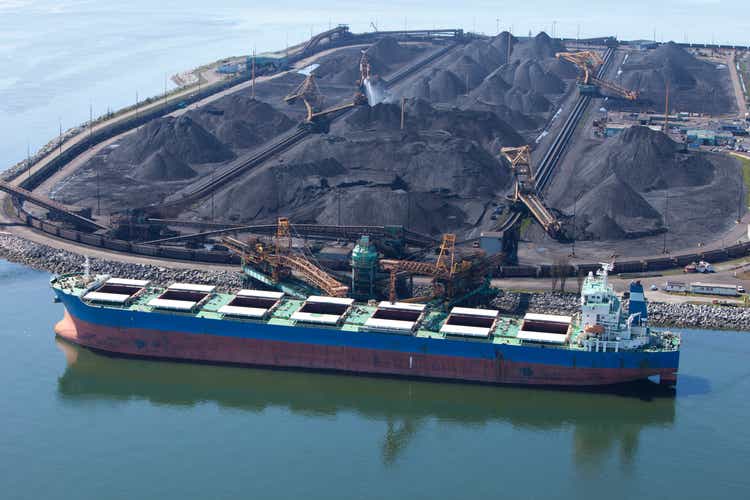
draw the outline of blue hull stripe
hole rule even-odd
[[[650,352],[628,351],[598,353],[547,347],[536,347],[489,343],[480,341],[420,338],[407,335],[367,332],[351,332],[312,326],[296,327],[222,319],[201,318],[177,313],[143,312],[87,305],[75,296],[54,290],[72,316],[89,323],[118,328],[129,328],[278,341],[319,345],[326,345],[467,358],[488,359],[492,360],[501,357],[505,360],[513,362],[587,368],[678,368],[679,351]]]

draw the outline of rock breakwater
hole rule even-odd
[[[175,281],[217,285],[218,289],[235,289],[242,286],[242,277],[239,272],[187,269],[101,259],[93,257],[89,259],[90,271],[94,274],[107,274],[118,277],[149,280],[156,284],[167,284]],[[0,234],[0,258],[54,274],[63,274],[83,271],[86,255],[74,253],[40,244],[10,234]]]
[[[151,280],[154,284],[166,284],[177,281],[210,284],[216,285],[219,290],[236,289],[244,285],[240,272],[217,270],[205,270],[178,268],[94,258],[89,258],[90,268],[92,273],[128,278]],[[706,304],[671,304],[652,302],[648,305],[651,324],[657,326],[688,328],[750,330],[750,308]],[[7,233],[0,235],[0,258],[54,274],[82,272],[86,255],[58,249],[34,242]],[[538,293],[528,293],[500,290],[488,305],[507,314],[522,315],[526,312],[542,312],[550,314],[571,315],[579,311],[579,296],[574,293],[544,292]],[[427,295],[428,287],[421,287],[417,292]]]

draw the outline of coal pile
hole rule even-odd
[[[316,136],[294,148],[278,161],[251,174],[217,197],[216,210],[233,220],[246,221],[269,221],[280,215],[292,217],[296,221],[330,224],[402,224],[419,231],[435,234],[450,230],[460,231],[473,228],[486,209],[489,201],[505,192],[511,179],[506,168],[477,144],[463,139],[423,135],[415,137],[387,137],[368,134],[352,134],[349,138]],[[208,216],[210,207],[205,203],[199,215]]]
[[[506,103],[511,99],[513,92],[511,92],[512,87],[502,76],[503,67],[500,67],[487,76],[483,82],[473,92],[470,100],[462,105],[463,109],[483,110],[492,112],[518,130],[531,130],[537,128],[540,122],[519,110],[523,105],[511,107]]]
[[[101,204],[106,211],[115,211],[157,203],[184,186],[211,172],[220,165],[234,159],[238,153],[258,146],[293,127],[293,121],[266,103],[251,99],[245,91],[223,97],[198,110],[191,110],[178,117],[170,116],[153,120],[109,147],[104,149],[53,191],[55,198],[63,202],[91,206],[96,203],[91,185],[95,182],[100,182]]]
[[[572,171],[565,172],[568,181],[553,185],[547,197],[553,207],[557,207],[567,214],[573,214],[575,201],[577,237],[581,239],[616,240],[649,236],[668,230],[673,233],[691,234],[700,241],[707,238],[707,233],[720,230],[735,218],[738,199],[742,195],[741,180],[736,162],[724,156],[686,151],[683,145],[674,142],[664,134],[645,127],[636,126],[625,130],[618,136],[588,149],[576,162]]]
[[[600,183],[591,189],[583,193],[577,203],[577,221],[576,226],[585,233],[596,239],[620,239],[627,236],[637,236],[651,234],[663,227],[662,215],[653,207],[632,187],[616,174],[611,174]]]
[[[564,49],[563,45],[543,33],[529,40],[522,41],[504,32],[496,37],[486,40],[476,40],[449,55],[443,64],[417,80],[404,92],[404,96],[424,99],[432,103],[450,104],[464,109],[490,111],[519,130],[530,131],[538,129],[554,109],[554,102],[564,94],[577,75],[576,70],[571,64],[557,60],[555,54]]]
[[[520,41],[511,35],[508,31],[504,31],[497,35],[490,40],[490,44],[497,50],[500,55],[500,65],[505,64],[510,62],[510,56],[512,51],[512,47]]]
[[[464,55],[447,66],[447,70],[451,73],[464,84],[465,88],[464,92],[467,93],[467,89],[475,88],[482,82],[489,73],[488,70],[474,59],[466,55]]]
[[[429,74],[421,78],[415,85],[408,97],[418,98],[426,100],[433,103],[445,103],[454,102],[457,97],[466,93],[466,84],[454,73],[445,69],[433,69]]]
[[[521,42],[514,43],[512,48],[511,61],[518,60],[536,60],[553,59],[558,52],[562,52],[566,50],[565,46],[558,40],[552,39],[546,32],[541,32],[531,39]],[[500,36],[501,40],[504,37]]]
[[[141,179],[152,181],[169,181],[189,179],[198,175],[188,164],[175,157],[167,151],[158,151],[148,157],[145,161],[134,170],[134,176]]]
[[[190,118],[201,125],[212,134],[223,144],[235,151],[255,147],[292,128],[296,123],[284,114],[278,111],[267,103],[251,98],[247,92],[238,92],[227,96],[217,101],[187,113]]]
[[[369,47],[366,51],[368,59],[373,59],[377,62],[381,62],[386,64],[390,64],[408,61],[414,57],[420,50],[413,47],[403,46],[397,42],[393,37],[383,37]]]
[[[462,110],[445,110],[437,109],[424,100],[418,99],[408,101],[405,106],[404,122],[407,133],[418,133],[422,131],[443,131],[452,136],[475,141],[485,148],[490,154],[497,152],[502,146],[523,144],[523,138],[508,124],[492,113],[482,111]],[[344,127],[333,130],[345,134],[349,130],[389,130],[394,131],[400,129],[400,106],[393,104],[382,104],[372,107],[362,107],[346,118]]]
[[[335,124],[327,136],[314,136],[294,147],[273,162],[252,172],[245,179],[215,195],[215,210],[233,220],[245,222],[269,221],[280,215],[291,217],[296,221],[329,224],[402,224],[421,232],[438,235],[449,230],[463,234],[473,231],[495,199],[504,195],[511,182],[509,169],[490,152],[503,145],[518,145],[522,138],[492,113],[467,111],[452,112],[437,110],[424,101],[417,101],[406,108],[406,130],[400,131],[400,106],[393,104],[380,104],[373,107],[361,107],[344,120]],[[187,215],[206,217],[211,209],[205,202],[201,207]]]
[[[185,115],[178,117],[167,117],[154,120],[142,127],[135,133],[124,138],[110,156],[115,161],[120,160],[137,163],[145,162],[151,155],[160,152],[166,152],[172,157],[189,164],[209,163],[226,161],[232,158],[233,154],[229,148],[189,116]]]
[[[527,60],[525,61],[516,61],[502,68],[506,80],[511,83],[512,87],[526,91],[532,91],[538,94],[561,94],[565,89],[565,84],[562,79],[553,73],[548,73],[538,61],[534,60]]]
[[[485,69],[487,74],[499,66],[505,63],[505,54],[494,45],[491,41],[479,40],[475,40],[463,48],[462,54],[461,58],[467,58],[472,60]]]
[[[320,84],[355,85],[360,77],[359,65],[362,53],[360,48],[352,48],[338,51],[320,58],[317,62],[320,66],[315,70],[315,75]],[[386,75],[421,53],[421,48],[400,45],[395,39],[385,36],[369,47],[366,52],[373,75]]]
[[[713,179],[714,167],[711,162],[699,153],[689,153],[685,151],[684,145],[676,143],[664,134],[641,126],[634,126],[625,130],[618,136],[597,148],[596,156],[582,163],[581,176],[594,182],[598,178],[605,178],[615,173],[621,180],[638,191],[645,192],[653,190],[686,186],[698,186],[708,184]],[[588,190],[589,182],[584,181],[578,191]]]
[[[618,103],[623,107],[636,107],[663,110],[667,85],[669,86],[670,106],[672,110],[717,114],[734,112],[736,107],[728,68],[724,64],[720,67],[716,63],[700,60],[684,49],[671,42],[640,54],[632,54],[621,68],[623,72],[619,83],[627,88],[640,91],[641,98],[633,103]]]

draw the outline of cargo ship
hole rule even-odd
[[[105,353],[156,359],[318,370],[502,384],[565,386],[600,386],[657,377],[663,385],[676,385],[681,338],[675,334],[650,329],[646,302],[640,282],[631,283],[627,311],[607,279],[612,267],[606,263],[599,272],[588,274],[582,286],[580,312],[572,316],[530,313],[522,317],[502,316],[498,310],[465,307],[431,308],[423,304],[387,301],[362,303],[343,297],[311,296],[304,299],[289,297],[278,291],[244,289],[231,293],[217,293],[214,286],[177,282],[165,288],[152,286],[147,280],[124,279],[105,275],[71,274],[52,278],[51,285],[56,297],[65,306],[64,318],[55,325],[55,334],[68,341]]]

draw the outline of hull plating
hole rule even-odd
[[[503,346],[476,342],[422,339],[407,336],[376,333],[360,333],[285,327],[267,331],[269,326],[228,321],[211,320],[215,331],[209,331],[199,318],[151,313],[135,313],[88,306],[77,299],[61,294],[66,306],[65,316],[54,329],[60,337],[80,345],[116,354],[159,358],[278,367],[344,371],[356,373],[383,374],[492,383],[550,385],[604,385],[636,380],[658,375],[664,380],[675,381],[678,353],[589,353],[538,347]],[[178,324],[188,319],[196,322],[192,331],[187,331]],[[325,335],[344,336],[346,340],[333,342]],[[145,325],[135,315],[151,317]],[[159,328],[153,328],[155,320],[161,320]],[[310,342],[303,341],[306,335],[310,337]]]

